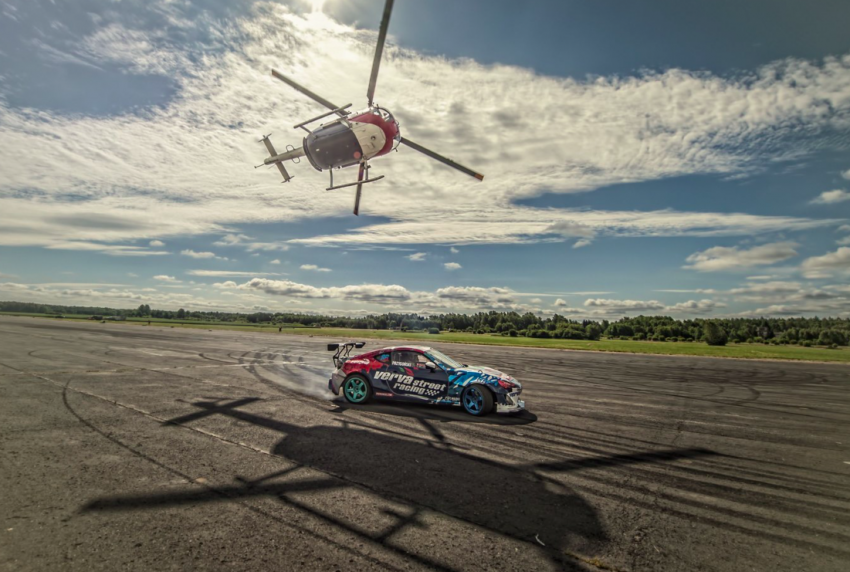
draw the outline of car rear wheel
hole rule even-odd
[[[461,403],[465,411],[470,414],[476,416],[482,416],[491,412],[494,405],[494,401],[492,393],[485,387],[476,384],[468,386],[463,392],[461,398]]]
[[[348,378],[343,384],[343,393],[347,401],[353,404],[361,404],[367,402],[371,396],[372,390],[368,381],[360,376],[356,375]]]

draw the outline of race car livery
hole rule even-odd
[[[511,376],[491,368],[462,364],[431,347],[405,346],[384,348],[348,358],[340,353],[352,347],[362,347],[362,341],[359,346],[352,344],[330,344],[328,350],[338,350],[334,360],[336,367],[329,381],[329,389],[338,396],[341,392],[350,403],[361,403],[372,397],[388,399],[460,406],[473,415],[483,415],[493,409],[500,413],[515,412],[524,409],[524,402],[518,398],[522,390],[521,384]]]

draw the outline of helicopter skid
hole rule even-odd
[[[379,176],[371,179],[367,179],[359,181],[330,187],[326,188],[326,191],[336,190],[353,186],[365,184],[374,182],[384,178],[384,174]]]

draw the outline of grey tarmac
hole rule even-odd
[[[844,571],[850,567],[850,369],[845,365],[745,361],[440,344],[433,345],[466,363],[493,366],[520,379],[528,410],[520,415],[473,418],[454,408],[377,403],[353,407],[326,391],[331,362],[327,338],[6,317],[0,317],[0,570],[569,570]],[[365,349],[393,343],[370,340]]]

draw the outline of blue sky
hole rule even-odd
[[[373,174],[387,177],[366,188],[360,217],[351,216],[352,189],[326,193],[327,178],[304,162],[288,167],[296,179],[283,186],[276,171],[253,168],[266,154],[256,138],[268,132],[279,149],[302,139],[290,126],[324,110],[268,75],[273,66],[337,103],[363,107],[382,0],[54,2],[0,0],[0,295],[0,299],[133,307],[330,312],[344,314],[407,310],[426,313],[510,309],[597,319],[649,313],[679,316],[850,315],[850,40],[844,25],[850,18],[848,2],[620,2],[396,1],[376,99],[396,114],[403,134],[486,174],[482,184],[405,149],[374,162]]]

